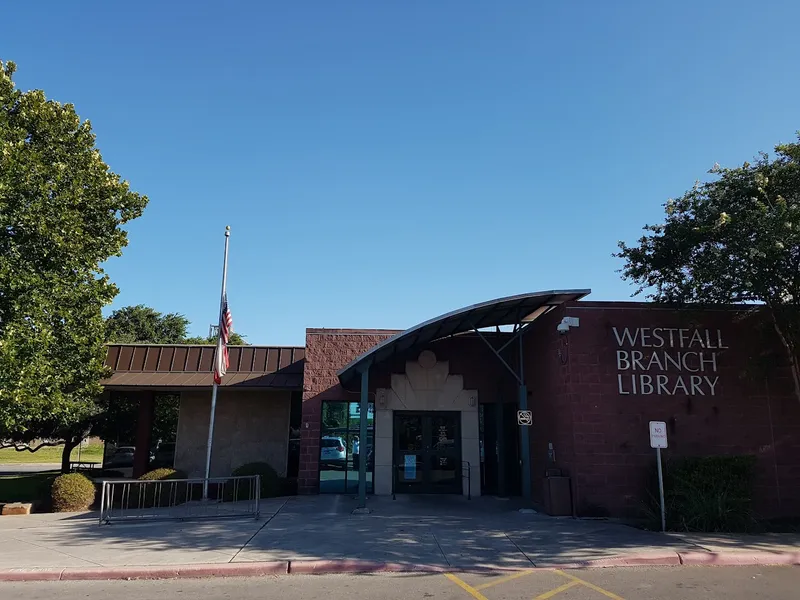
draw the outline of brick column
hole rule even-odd
[[[320,442],[321,412],[321,402],[318,397],[303,401],[302,414],[299,469],[298,480],[298,494],[313,494],[319,492],[319,464]]]

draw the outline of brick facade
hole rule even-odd
[[[548,467],[558,467],[571,476],[574,506],[578,515],[640,516],[646,482],[655,468],[654,451],[649,447],[648,420],[667,421],[670,446],[664,456],[751,454],[758,456],[757,509],[762,516],[800,515],[800,409],[781,347],[760,314],[735,308],[703,311],[675,310],[639,303],[576,302],[563,305],[537,320],[524,338],[525,378],[534,419],[531,435],[531,461],[534,501],[543,502],[543,478]],[[357,382],[349,392],[340,386],[335,372],[369,348],[393,335],[395,331],[309,329],[307,335],[299,484],[300,493],[317,493],[321,405],[323,400],[358,401]],[[439,360],[449,360],[450,372],[463,375],[465,388],[478,390],[479,403],[516,402],[516,380],[476,335],[462,335],[429,344]],[[370,392],[388,385],[390,373],[403,373],[405,361],[415,359],[422,347],[376,366],[370,373]],[[562,336],[555,329],[564,316],[578,317],[581,325]],[[513,366],[519,361],[515,343],[502,356]],[[488,334],[498,347],[509,334]],[[548,451],[552,442],[555,462]]]
[[[751,454],[758,456],[757,509],[764,516],[800,514],[800,403],[795,395],[782,349],[761,316],[738,309],[709,310],[701,312],[672,310],[644,304],[579,302],[566,305],[548,315],[526,339],[532,401],[536,419],[532,440],[532,463],[535,484],[548,465],[547,442],[554,442],[556,465],[571,474],[577,514],[637,515],[641,511],[646,479],[655,467],[654,451],[649,447],[648,420],[666,421],[670,446],[664,456]],[[634,392],[629,376],[643,373],[663,376],[664,387]],[[638,327],[647,333],[645,345],[631,346],[625,338],[621,347],[618,337],[627,327],[632,334]],[[556,325],[565,315],[579,317],[581,325],[562,337],[556,332]],[[638,367],[652,366],[649,371],[624,369],[634,347],[641,353]],[[683,370],[674,367],[680,350],[688,353]],[[681,388],[673,388],[681,374],[687,381],[688,394]],[[684,329],[684,348],[680,348],[679,329]],[[688,346],[693,331],[700,331],[692,346]],[[708,376],[714,392],[706,381],[687,379]],[[665,343],[651,337],[654,327]],[[668,334],[672,329],[674,346],[670,348]],[[618,364],[617,350],[627,352]],[[662,355],[669,351],[671,362]]]
[[[298,492],[302,494],[317,493],[319,489],[319,476],[320,432],[323,401],[355,401],[359,399],[358,390],[354,393],[342,388],[336,375],[337,371],[361,354],[398,332],[389,330],[372,330],[366,331],[343,329],[306,329],[306,350],[304,372],[304,382],[298,484]]]
[[[360,389],[357,381],[350,391],[343,389],[336,375],[337,371],[361,354],[398,332],[388,330],[308,329],[306,339],[300,466],[298,488],[300,493],[317,493],[319,486],[319,451],[322,401],[358,401]],[[450,361],[450,373],[463,375],[465,389],[478,390],[479,402],[514,401],[516,397],[512,379],[503,366],[481,340],[472,334],[437,341],[426,347],[434,352],[440,361]],[[390,374],[403,372],[406,360],[414,360],[423,349],[415,349],[408,353],[399,355],[370,371],[369,391],[372,400],[376,388],[390,387]],[[489,334],[487,338],[498,346],[506,334],[497,335]]]

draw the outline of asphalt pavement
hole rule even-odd
[[[0,475],[36,473],[40,472],[57,471],[61,469],[61,463],[2,463],[0,466]]]
[[[351,600],[355,598],[394,600],[421,598],[437,600],[543,600],[554,598],[558,600],[695,600],[699,598],[706,600],[797,600],[800,587],[800,567],[682,567],[531,571],[508,575],[369,575],[287,576],[256,578],[142,581],[93,581],[0,583],[0,597],[18,600],[96,600],[111,598],[118,600],[179,600],[191,598],[253,600],[276,598],[283,600]]]

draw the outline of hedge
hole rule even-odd
[[[232,477],[259,475],[261,476],[261,482],[260,489],[262,498],[268,498],[283,495],[285,488],[284,480],[278,475],[274,468],[267,463],[261,462],[243,464],[232,471]],[[245,489],[240,489],[238,496],[241,498],[249,492]],[[242,484],[241,488],[247,488],[248,486]]]
[[[756,460],[756,456],[740,455],[733,456],[689,457],[666,460],[664,467],[664,479],[666,518],[667,529],[675,531],[715,532],[749,532],[755,524],[752,509]],[[660,519],[657,483],[654,479],[650,488],[650,517]]]

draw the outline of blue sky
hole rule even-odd
[[[593,300],[625,300],[633,289],[615,273],[621,263],[611,257],[618,239],[636,240],[644,223],[661,220],[663,201],[686,190],[716,162],[733,165],[794,136],[800,125],[797,25],[800,21],[800,2],[683,1],[656,3],[631,1],[340,1],[304,2],[18,2],[4,8],[0,58],[18,62],[17,86],[44,89],[49,97],[75,104],[80,115],[92,121],[105,161],[151,201],[144,216],[129,226],[130,245],[107,269],[122,290],[113,307],[140,303],[189,316],[198,335],[217,319],[224,226],[232,226],[228,293],[236,328],[253,343],[303,344],[306,326],[404,328],[460,306],[514,293],[557,288],[593,288]]]

